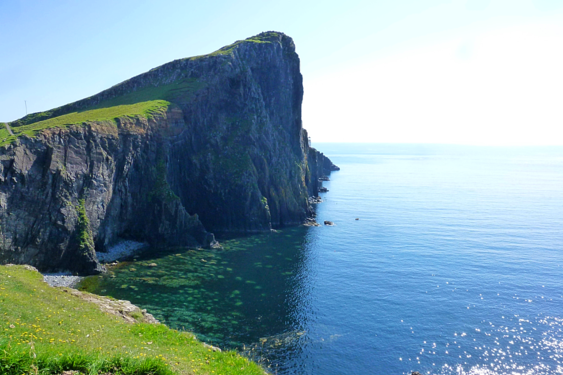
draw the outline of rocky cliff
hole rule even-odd
[[[212,232],[257,232],[300,223],[313,213],[307,197],[317,195],[319,186],[318,178],[337,169],[325,156],[309,146],[307,134],[301,124],[302,78],[293,40],[282,33],[268,32],[225,47],[211,54],[174,61],[131,79],[91,97],[50,111],[29,115],[0,128],[0,263],[27,263],[44,270],[68,269],[80,273],[101,272],[95,251],[103,251],[121,239],[132,239],[158,245],[214,246],[215,242]]]

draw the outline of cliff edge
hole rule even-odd
[[[319,178],[338,168],[322,154],[309,146],[306,131],[302,128],[301,111],[303,89],[298,57],[292,39],[282,33],[267,32],[225,47],[208,55],[176,60],[133,78],[91,97],[45,112],[32,114],[8,124],[0,124],[0,263],[31,264],[41,270],[70,270],[83,275],[104,271],[95,256],[123,238],[159,245],[212,246],[216,243],[212,232],[257,232],[301,223],[313,213],[307,197],[318,195]]]

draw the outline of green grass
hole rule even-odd
[[[189,100],[197,91],[206,85],[194,79],[185,79],[166,85],[148,87],[108,100],[87,109],[49,118],[54,110],[44,112],[10,123],[14,136],[10,135],[2,122],[0,129],[0,147],[13,142],[19,137],[23,135],[34,137],[44,130],[54,128],[67,128],[72,125],[84,124],[90,122],[108,122],[115,125],[115,119],[123,117],[150,117],[156,114],[165,112],[168,107],[180,99]]]
[[[238,41],[230,45],[223,47],[220,49],[212,53],[206,55],[191,57],[193,58],[190,58],[195,60],[204,57],[222,55],[230,55],[238,45],[248,42],[259,43],[271,43],[270,41],[266,41],[258,39],[254,39],[250,38],[249,39]]]
[[[79,248],[82,252],[86,253],[90,249],[94,249],[94,244],[89,224],[89,220],[86,213],[85,204],[85,200],[80,198],[78,207],[76,207],[78,216],[78,224]]]
[[[0,130],[0,146],[13,142],[17,138],[24,135],[35,137],[42,131],[46,129],[57,128],[67,128],[72,125],[83,124],[90,122],[108,122],[115,125],[115,119],[122,117],[149,117],[157,113],[165,111],[171,103],[163,100],[153,100],[127,105],[119,105],[71,113],[45,120],[12,128],[15,136],[10,136],[6,129]]]
[[[146,87],[141,89],[103,102],[99,105],[92,108],[103,108],[124,105],[128,105],[155,100],[163,100],[172,103],[178,102],[180,99],[184,100],[188,100],[199,90],[205,86],[205,83],[200,82],[195,79],[184,79],[173,83],[165,85]]]
[[[238,41],[229,45],[223,47],[216,51],[206,55],[195,56],[188,59],[195,60],[206,57],[221,55],[231,55],[234,49],[238,46],[243,43],[249,43],[247,42],[256,43],[272,43],[268,38],[275,37],[279,35],[279,33],[273,32],[265,32],[260,34],[253,37],[247,38],[248,39]]]
[[[13,142],[16,138],[16,137],[11,135],[7,129],[6,124],[4,123],[0,123],[0,145]]]
[[[206,348],[189,333],[172,330],[163,325],[154,325],[143,323],[127,324],[120,318],[100,311],[99,307],[69,294],[58,288],[53,288],[42,282],[42,274],[27,270],[22,266],[0,266],[0,373],[8,375],[35,374],[60,374],[64,371],[75,370],[85,374],[170,375],[175,374],[265,374],[259,366],[233,352],[214,352]]]

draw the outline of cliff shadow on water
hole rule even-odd
[[[308,198],[317,196],[320,178],[337,169],[324,155],[309,146],[307,132],[302,128],[301,109],[303,90],[299,59],[292,39],[279,32],[266,32],[222,48],[211,54],[176,60],[114,86],[98,94],[52,110],[33,114],[7,124],[0,123],[0,263],[31,264],[43,271],[66,270],[81,274],[104,272],[95,253],[104,252],[124,240],[143,242],[163,248],[172,246],[213,248],[217,245],[213,233],[257,233],[299,224],[315,214]]]

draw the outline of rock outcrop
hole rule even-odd
[[[309,146],[307,134],[301,124],[302,78],[293,40],[282,33],[267,32],[223,48],[213,54],[174,61],[124,82],[89,98],[46,112],[30,115],[9,124],[14,131],[66,114],[154,99],[166,100],[167,108],[144,115],[119,116],[111,120],[84,121],[78,124],[40,129],[35,136],[21,136],[0,148],[0,263],[32,264],[41,270],[71,270],[82,275],[104,271],[97,261],[96,251],[103,251],[121,239],[130,239],[155,245],[212,246],[216,244],[213,232],[258,232],[301,223],[314,212],[307,197],[317,196],[320,185],[319,178],[337,169],[324,155]]]

